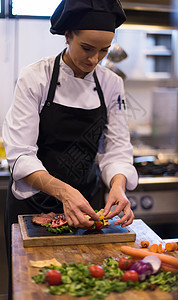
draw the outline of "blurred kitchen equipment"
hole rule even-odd
[[[115,44],[112,45],[110,50],[106,58],[103,60],[102,65],[106,67],[118,75],[124,80],[126,77],[126,75],[117,67],[116,63],[120,62],[126,58],[127,58],[127,54],[126,53],[119,45],[115,43]]]
[[[178,177],[176,176],[143,175],[139,179],[139,184],[135,191],[127,191],[126,194],[131,204],[135,217],[136,218],[141,218],[145,222],[162,238],[176,238],[178,235],[178,207],[177,203],[178,195]],[[161,165],[160,165],[160,171],[165,168]],[[172,167],[168,163],[167,168]],[[153,167],[156,172],[158,169]],[[176,167],[174,164],[174,170]]]
[[[178,153],[178,88],[155,88],[152,93],[152,111],[153,109],[152,118],[152,146],[157,149],[169,149],[177,153]]]
[[[171,156],[161,153],[156,155],[142,156],[134,156],[134,163],[139,175],[139,183],[136,189],[132,191],[126,191],[127,198],[129,199],[135,218],[141,219],[162,238],[176,238],[178,235],[178,207],[177,203],[178,199],[178,155],[175,154]],[[106,190],[105,197],[105,202],[107,201],[108,193]]]
[[[127,54],[119,45],[115,43],[115,44],[112,45],[109,52],[107,56],[107,60],[108,59],[113,62],[119,62],[125,59],[126,57],[127,59]]]
[[[139,183],[136,189],[132,191],[126,191],[127,198],[129,199],[135,218],[140,218],[152,228],[162,239],[167,238],[176,238],[178,234],[178,156],[177,146],[178,140],[178,89],[172,89],[160,88],[153,91],[153,116],[151,140],[152,142],[152,148],[138,148],[134,153],[134,164],[139,175]],[[106,192],[105,199],[107,200],[108,195]]]
[[[140,155],[134,156],[134,163],[139,175],[139,184],[136,190],[127,192],[127,196],[131,203],[136,218],[140,218],[146,222],[161,238],[176,238],[178,235],[178,156],[178,88],[155,88],[152,92],[152,131],[150,139],[150,145],[153,149],[150,149],[150,155],[142,155],[140,150]]]
[[[173,3],[173,2],[177,2],[177,0],[128,0],[122,0],[122,5],[126,14],[127,17],[126,24],[149,25],[165,26],[169,27],[176,26],[176,23],[172,24],[172,20],[175,14],[175,19],[176,17],[176,13],[177,7]]]
[[[103,65],[115,73],[121,77],[122,77],[123,81],[126,77],[126,76],[113,62],[107,59],[106,59]]]

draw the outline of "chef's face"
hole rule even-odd
[[[74,72],[78,70],[84,73],[84,74],[92,71],[95,67],[106,55],[111,44],[114,34],[115,33],[107,31],[85,30],[80,30],[80,31],[68,33],[67,31],[65,35],[68,47],[66,54],[67,61],[72,68]]]

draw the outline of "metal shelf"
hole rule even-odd
[[[166,183],[178,183],[178,177],[176,176],[165,177],[161,176],[162,177],[140,177],[139,180],[139,184],[151,184]]]
[[[160,49],[157,49],[155,46],[155,48],[147,50],[144,51],[144,54],[148,56],[170,56],[172,55],[172,51],[168,49],[162,50],[160,52]]]

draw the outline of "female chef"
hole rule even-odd
[[[115,29],[125,21],[125,16],[119,0],[63,0],[59,5],[51,18],[51,34],[65,35],[67,48],[56,57],[48,57],[23,69],[18,80],[15,92],[13,104],[7,114],[3,128],[3,136],[6,152],[12,175],[12,180],[9,190],[6,211],[6,233],[9,238],[11,224],[17,222],[18,214],[28,214],[53,211],[58,212],[64,211],[69,225],[82,227],[91,226],[93,222],[86,219],[84,213],[88,214],[94,221],[99,219],[94,209],[100,209],[98,175],[101,174],[103,180],[110,190],[109,196],[104,211],[106,217],[112,206],[116,205],[109,217],[114,217],[123,211],[123,217],[114,223],[120,224],[124,227],[132,223],[134,216],[125,193],[125,188],[134,189],[137,184],[137,174],[133,164],[132,148],[129,137],[122,79],[111,71],[98,64],[106,55],[114,37]]]

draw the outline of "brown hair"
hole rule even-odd
[[[68,34],[71,40],[73,37],[73,33],[77,35],[79,34],[80,30],[68,30]]]

